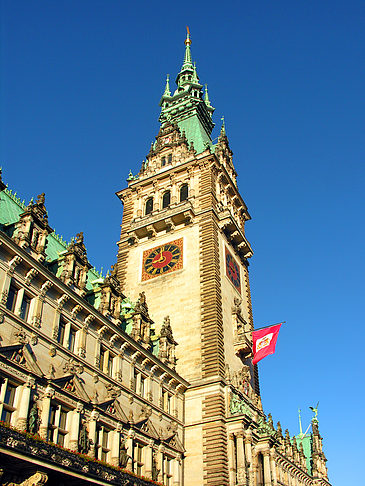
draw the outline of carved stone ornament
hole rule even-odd
[[[29,339],[28,339],[27,335],[24,330],[19,330],[14,334],[16,343],[24,344],[24,345],[29,343]]]
[[[243,414],[247,415],[252,418],[253,416],[253,412],[245,400],[241,399],[239,395],[233,392],[231,392],[230,399],[230,412],[232,415],[239,414]]]
[[[120,387],[114,385],[110,383],[106,383],[105,387],[107,391],[107,396],[112,398],[116,398],[120,396],[121,395],[121,391]]]
[[[67,361],[66,361],[63,367],[63,371],[66,373],[77,374],[82,374],[84,370],[84,367],[72,358],[71,358]]]
[[[265,417],[260,416],[258,422],[258,424],[257,433],[262,436],[274,436],[276,433],[271,423],[267,423],[265,419]]]

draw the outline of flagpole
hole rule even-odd
[[[286,323],[286,321],[282,321],[274,324],[272,324],[258,328],[253,329],[253,331],[255,331],[263,329],[277,325],[281,324]],[[245,331],[248,332],[253,332],[251,331]]]

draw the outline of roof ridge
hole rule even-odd
[[[17,198],[17,192],[15,192],[13,193],[12,189],[9,189],[7,185],[4,191],[18,206],[25,210],[26,208],[25,200],[22,201],[18,196]]]

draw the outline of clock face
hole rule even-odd
[[[239,293],[241,293],[241,286],[240,271],[239,267],[237,263],[230,253],[226,247],[225,251],[226,269],[226,274],[228,278],[234,286]]]
[[[165,244],[159,246],[149,250],[146,250],[143,255],[142,281],[150,279],[160,275],[174,271],[183,267],[183,263],[182,259],[183,253],[183,240],[181,239]]]

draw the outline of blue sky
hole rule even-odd
[[[89,258],[96,267],[107,269],[115,260],[122,208],[114,193],[124,187],[129,170],[137,172],[158,130],[159,101],[168,72],[174,80],[183,60],[185,27],[188,23],[192,36],[192,52],[202,84],[208,83],[210,99],[215,108],[215,137],[224,114],[241,192],[253,217],[247,225],[247,236],[255,250],[250,269],[255,326],[287,320],[280,333],[276,353],[259,363],[264,408],[293,433],[298,432],[297,409],[301,408],[305,427],[312,417],[308,408],[319,400],[319,417],[332,485],[341,486],[358,483],[361,471],[364,429],[364,368],[362,360],[364,336],[364,176],[364,3],[355,1],[268,1],[186,2],[58,1],[11,1],[1,1],[2,79],[1,160],[4,180],[27,201],[44,190],[51,225],[68,240],[79,231],[84,231]]]

